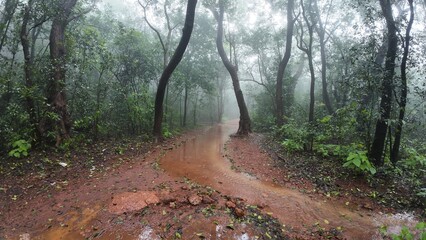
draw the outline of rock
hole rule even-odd
[[[203,196],[202,198],[202,202],[206,204],[211,204],[215,202],[216,201],[209,196]]]
[[[238,208],[235,208],[234,211],[236,216],[240,218],[244,217],[245,213],[242,209]]]
[[[373,207],[368,203],[364,203],[362,206],[362,208],[369,210],[373,210]]]
[[[202,201],[202,197],[199,196],[195,194],[193,195],[192,195],[189,197],[188,198],[189,203],[194,206],[195,206],[199,205]]]
[[[169,205],[169,207],[175,209],[176,207],[176,203],[174,202],[170,202]]]
[[[130,192],[121,193],[114,196],[109,206],[109,212],[116,214],[121,214],[125,212],[137,211],[146,207],[152,204],[156,204],[160,202],[160,200],[154,192],[145,192],[137,192],[136,193]]]
[[[235,203],[231,201],[228,201],[225,203],[226,207],[233,209],[237,208],[236,207],[236,204]]]

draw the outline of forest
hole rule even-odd
[[[295,176],[300,183],[311,182],[321,197],[341,199],[353,195],[368,202],[359,203],[360,209],[375,212],[412,212],[415,219],[411,227],[401,224],[399,231],[386,233],[391,224],[379,223],[383,239],[426,239],[425,211],[426,207],[426,0],[234,0],[0,0],[0,194],[0,219],[7,219],[26,202],[35,209],[36,195],[41,197],[64,182],[61,191],[69,186],[71,172],[78,172],[81,176],[72,177],[77,185],[86,185],[82,173],[103,174],[119,165],[131,169],[140,156],[153,158],[149,171],[173,172],[184,181],[175,184],[192,184],[189,189],[198,189],[197,194],[189,196],[189,206],[198,207],[197,197],[201,196],[209,211],[218,211],[203,197],[204,185],[215,188],[207,197],[220,203],[215,194],[226,191],[189,173],[181,174],[176,169],[193,169],[166,162],[167,154],[188,143],[184,136],[199,136],[203,130],[216,125],[233,126],[230,139],[220,145],[235,169],[245,173],[244,166],[249,166],[250,150],[240,152],[248,160],[242,163],[234,149],[243,149],[239,144],[260,148],[253,156],[265,152],[275,156],[274,171],[287,168],[294,172],[279,177]],[[247,231],[250,236],[261,235],[261,239],[341,239],[359,239],[362,220],[357,231],[348,227],[346,233],[338,223],[327,229],[315,225],[309,234],[301,230],[287,230],[286,238],[271,230],[275,223],[283,225],[286,220],[272,218],[259,207],[255,210],[241,205],[249,196],[227,193],[224,205],[237,220],[255,214],[269,220]],[[157,232],[158,239],[212,239],[205,234],[190,238],[187,231],[172,225],[161,234],[152,224],[144,230],[151,237],[138,239],[156,239],[150,232]],[[17,215],[10,226],[0,224],[0,239],[26,239],[10,228],[31,232],[30,228],[20,227],[20,219]],[[117,239],[107,231],[81,239]],[[261,174],[264,163],[253,159],[253,171]],[[241,229],[234,223],[224,227],[229,230]],[[171,190],[175,183],[159,185]],[[330,217],[318,222],[329,226]],[[39,239],[59,239],[46,234]],[[166,202],[160,197],[154,208]],[[174,186],[182,191],[186,186]],[[202,149],[209,149],[207,141]],[[241,239],[224,233],[229,238]]]

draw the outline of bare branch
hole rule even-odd
[[[150,22],[147,17],[146,11],[147,5],[148,7],[149,1],[146,6],[143,5],[140,0],[138,0],[139,5],[143,8],[144,14],[144,19],[148,25],[156,34],[159,39],[161,45],[164,52],[166,53],[167,51],[167,49],[164,43],[160,33]]]

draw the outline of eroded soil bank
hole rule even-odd
[[[313,191],[314,187],[309,181],[291,181],[285,171],[277,166],[266,151],[262,150],[257,143],[255,135],[242,139],[229,137],[237,128],[236,121],[207,128],[186,134],[164,144],[147,148],[135,156],[129,156],[125,153],[115,157],[116,161],[108,161],[101,167],[82,169],[64,169],[63,178],[54,181],[47,176],[24,176],[17,180],[6,178],[1,180],[0,215],[0,239],[203,239],[381,239],[379,228],[385,225],[396,231],[399,226],[412,224],[417,220],[387,215],[391,210],[378,207],[373,203],[349,195],[341,198],[324,196],[320,193]]]

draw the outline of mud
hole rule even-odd
[[[284,224],[300,230],[306,229],[306,226],[316,226],[326,228],[335,228],[342,232],[342,237],[350,239],[368,239],[378,234],[378,228],[383,222],[383,216],[376,216],[368,211],[354,210],[349,207],[332,201],[322,200],[313,200],[308,196],[291,189],[283,188],[274,183],[261,181],[245,174],[236,172],[231,169],[231,163],[224,156],[224,145],[230,134],[234,132],[237,127],[235,121],[233,124],[219,125],[210,128],[198,137],[186,142],[182,146],[167,153],[160,162],[161,167],[174,177],[186,177],[200,184],[210,186],[227,195],[240,197],[247,200],[249,204],[260,206],[277,218]]]
[[[3,202],[0,208],[0,239],[41,239],[45,240],[92,239],[174,239],[180,233],[183,239],[252,239],[260,233],[254,226],[235,222],[232,229],[226,228],[230,220],[229,208],[225,203],[230,199],[243,199],[238,207],[247,214],[246,204],[258,206],[261,211],[279,219],[284,230],[298,239],[320,239],[312,229],[324,229],[328,232],[338,231],[339,239],[382,239],[378,229],[385,224],[391,232],[397,231],[401,225],[413,225],[417,220],[408,215],[389,215],[345,205],[337,201],[300,193],[297,188],[290,188],[271,179],[259,180],[257,173],[265,173],[265,153],[253,146],[237,141],[242,150],[249,146],[251,153],[243,156],[246,160],[259,161],[259,169],[252,165],[253,170],[250,174],[235,171],[226,154],[225,144],[229,139],[229,135],[237,130],[238,122],[231,122],[226,124],[209,127],[163,145],[156,146],[142,155],[105,166],[102,170],[73,173],[77,176],[65,181],[46,184],[46,191],[35,190],[31,194],[19,196],[16,200]]]

